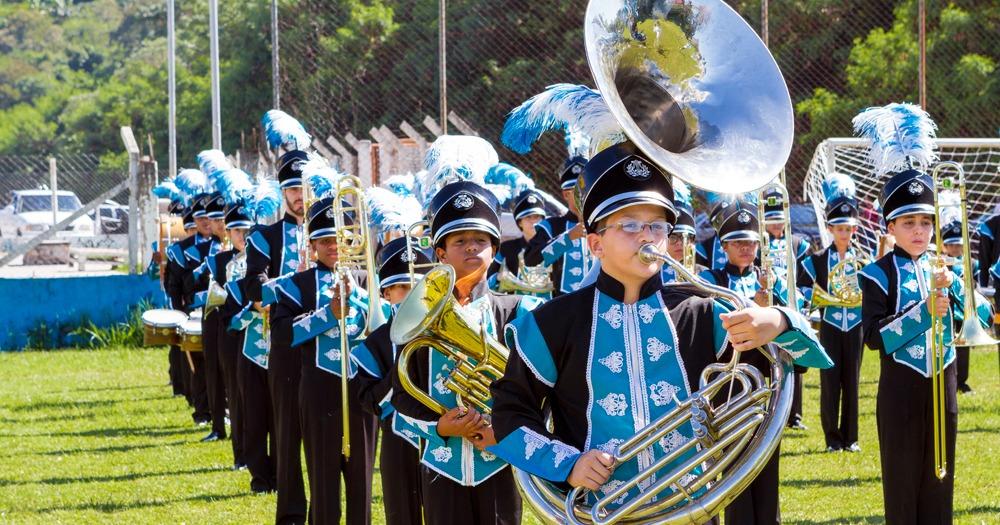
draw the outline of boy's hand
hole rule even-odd
[[[493,427],[489,425],[486,425],[481,427],[472,434],[464,436],[470,440],[477,449],[481,451],[485,450],[486,448],[497,444],[493,431]]]
[[[946,268],[941,268],[934,271],[934,288],[938,289],[942,289],[950,287],[954,277],[952,272]]]
[[[262,314],[268,313],[270,309],[270,305],[266,306],[263,306],[261,302],[259,301],[253,303],[253,308],[258,312]]]
[[[935,310],[933,313],[935,317],[940,318],[944,317],[947,315],[950,308],[950,298],[946,290],[941,289],[935,292],[937,296],[935,300]]]
[[[579,457],[575,463],[567,481],[574,488],[583,487],[592,491],[597,491],[609,478],[614,470],[614,462],[611,455],[600,450],[589,450]]]
[[[787,329],[787,323],[783,314],[775,308],[766,308],[752,307],[736,312],[722,314],[720,317],[735,351],[747,351],[761,346],[771,341]]]
[[[576,240],[584,237],[586,234],[582,221],[572,228],[569,233],[569,238],[572,240]]]
[[[447,412],[439,418],[437,428],[438,434],[444,437],[456,437],[460,436],[464,437],[478,433],[481,433],[481,428],[485,423],[481,414],[475,410],[461,407],[456,407]]]
[[[341,319],[344,313],[341,310],[341,287],[336,284],[330,287],[331,298],[329,306],[331,312],[336,319]],[[345,275],[343,290],[345,301],[345,307],[349,310],[350,306],[346,300],[350,295],[351,291],[351,286],[349,281]]]

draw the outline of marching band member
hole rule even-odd
[[[405,525],[421,522],[422,513],[420,463],[421,440],[416,432],[399,417],[392,404],[392,378],[397,373],[395,363],[399,348],[391,342],[389,335],[393,319],[391,315],[389,320],[369,335],[352,353],[351,357],[359,370],[354,379],[362,408],[379,418],[381,436],[379,465],[385,522],[390,525]],[[396,238],[388,243],[380,250],[378,275],[382,298],[395,308],[409,294],[410,286],[409,263],[429,266],[431,259],[421,250],[408,251],[406,238]],[[416,268],[413,276],[418,279],[424,276],[422,268]]]
[[[191,204],[191,215],[195,228],[194,234],[176,243],[176,248],[170,250],[168,273],[167,290],[173,308],[189,313],[197,307],[193,303],[193,295],[188,293],[190,275],[196,267],[198,251],[197,246],[213,244],[210,221],[206,216],[209,185],[208,178],[198,169],[183,169],[175,178],[175,183]],[[207,425],[211,420],[203,369],[204,359],[201,351],[188,354],[192,366],[183,368],[187,381],[188,401],[194,410],[192,417],[197,425]],[[190,259],[189,254],[193,249],[195,256],[195,262]]]
[[[859,451],[858,438],[858,393],[863,346],[861,327],[861,307],[822,307],[819,339],[834,363],[833,367],[820,371],[821,422],[828,451]],[[852,246],[852,240],[857,231],[859,211],[854,182],[846,175],[834,173],[824,181],[823,188],[826,200],[825,213],[827,228],[833,238],[832,244],[819,252],[808,256],[802,262],[798,285],[803,297],[811,297],[814,285],[830,291],[828,275],[837,264],[850,258],[860,260],[865,256]]]
[[[554,84],[511,111],[505,123],[501,139],[506,146],[516,152],[523,154],[530,151],[532,145],[545,130],[565,128],[568,156],[559,177],[562,196],[569,209],[561,216],[549,217],[536,224],[536,233],[528,244],[524,257],[525,264],[529,266],[544,265],[551,268],[551,278],[553,285],[552,298],[582,287],[594,260],[584,244],[585,231],[579,219],[576,183],[587,161],[585,156],[591,145],[590,137],[578,129],[577,122],[567,122],[561,119],[567,115],[581,112],[580,108],[562,108],[569,98],[564,95],[586,87],[567,84]],[[573,115],[578,119],[586,118],[581,115]]]
[[[342,454],[343,422],[341,391],[341,337],[347,337],[350,349],[357,344],[366,330],[367,297],[364,292],[365,283],[345,283],[347,311],[341,311],[341,288],[336,266],[338,257],[334,204],[333,192],[338,174],[320,158],[303,166],[303,173],[319,199],[309,207],[307,223],[309,247],[316,259],[313,267],[279,280],[275,288],[277,299],[272,318],[273,341],[290,340],[291,352],[299,354],[301,368],[299,386],[300,419],[309,483],[309,522],[317,524],[340,523],[340,479],[343,474],[346,491],[346,522],[350,524],[366,524],[370,522],[371,481],[377,429],[375,419],[362,411],[357,401],[356,385],[352,383],[349,407],[351,453],[349,459]],[[341,332],[340,321],[343,317],[346,333]],[[352,378],[357,368],[349,364]]]
[[[673,202],[677,215],[676,222],[668,238],[667,253],[678,262],[684,262],[685,242],[696,243],[696,230],[694,212],[691,201],[691,195],[689,187],[681,180],[675,177],[671,180],[674,193]],[[661,274],[664,284],[679,281],[673,269],[667,265],[662,265]],[[695,263],[695,268],[691,269],[696,274],[706,269]]]
[[[168,209],[168,214],[181,216],[182,225],[186,237],[190,236],[196,231],[190,208],[186,206],[185,197],[179,190],[171,178],[158,184],[151,192],[159,198],[168,198],[170,202]],[[180,306],[174,308],[168,288],[169,274],[172,263],[176,264],[180,238],[162,248],[164,257],[160,258],[160,251],[154,254],[158,268],[159,276],[166,300],[167,307],[173,309],[180,309]],[[184,375],[184,370],[187,365],[178,345],[170,345],[168,353],[168,370],[173,396],[186,395]]]
[[[728,207],[734,203],[736,197],[734,195],[705,192],[706,201],[708,205],[708,217],[715,231],[712,236],[696,244],[696,263],[709,269],[724,269],[728,260],[721,244],[718,233],[721,218]]]
[[[536,232],[535,225],[546,218],[546,212],[542,198],[536,190],[526,190],[514,199],[512,212],[520,233],[518,237],[502,242],[488,272],[491,277],[499,271],[501,266],[505,266],[511,274],[517,275],[520,270],[524,252]]]
[[[492,429],[476,409],[458,407],[454,394],[442,384],[455,364],[442,354],[425,348],[415,352],[409,372],[414,382],[428,392],[432,398],[448,410],[443,416],[411,397],[402,387],[397,373],[392,374],[392,404],[400,418],[424,440],[421,471],[424,518],[428,524],[517,524],[521,517],[521,502],[509,465],[484,449],[492,443]],[[463,316],[475,326],[481,323],[490,336],[497,337],[503,325],[539,303],[537,298],[494,293],[488,289],[486,273],[500,239],[499,204],[494,194],[470,179],[447,183],[430,200],[429,213],[431,238],[437,260],[453,267],[456,279],[453,293]],[[448,180],[456,174],[471,174],[475,180],[483,180],[484,175],[465,169],[436,169],[434,160],[457,145],[481,158],[496,157],[492,146],[478,137],[444,136],[437,139],[428,154],[428,176],[433,180]]]
[[[276,491],[276,444],[273,409],[267,374],[270,339],[265,331],[263,315],[246,297],[244,276],[246,272],[247,239],[259,220],[272,216],[280,209],[282,196],[276,180],[262,180],[253,190],[237,195],[227,212],[227,226],[232,227],[231,236],[235,248],[241,252],[234,264],[233,273],[226,284],[228,294],[222,315],[228,329],[224,344],[227,352],[236,354],[235,361],[238,403],[242,410],[239,418],[233,420],[233,428],[239,428],[242,435],[242,458],[251,476],[250,489],[256,494]]]
[[[698,276],[707,282],[733,290],[746,299],[762,307],[772,304],[786,306],[788,291],[784,276],[770,268],[774,288],[768,290],[765,270],[754,263],[759,251],[760,236],[756,204],[740,197],[719,206],[716,212],[717,234],[727,261],[722,269],[705,270]],[[752,484],[726,509],[726,523],[773,523],[780,520],[779,495],[779,448]],[[810,364],[795,362],[796,366],[804,367]],[[796,379],[796,390],[800,388],[798,373]],[[798,312],[798,308],[794,305],[788,310]]]
[[[916,166],[929,166],[936,160],[933,122],[921,108],[908,104],[891,104],[883,107],[869,108],[854,118],[855,131],[872,141],[869,157],[878,175],[888,174],[889,178],[882,189],[880,200],[888,231],[896,240],[892,251],[866,267],[860,272],[863,297],[862,322],[865,344],[882,356],[876,410],[886,523],[951,523],[957,414],[955,355],[951,341],[953,336],[951,303],[962,298],[962,282],[949,270],[936,270],[927,251],[933,237],[935,216],[933,180]],[[931,324],[943,317],[945,416],[942,426],[946,441],[947,475],[939,480],[935,473],[932,445],[931,372]],[[935,311],[930,311],[930,293],[937,294]]]
[[[991,268],[1000,261],[1000,213],[985,218],[981,221],[977,229],[979,242],[978,249],[978,267],[985,269]],[[990,287],[990,277],[989,272],[985,271],[978,275],[978,285],[983,288]],[[994,303],[1000,310],[1000,295],[994,294]],[[994,280],[994,286],[1000,285],[1000,281]]]
[[[682,289],[663,286],[659,264],[643,264],[636,253],[643,244],[652,243],[662,252],[676,217],[670,180],[629,142],[601,150],[587,165],[584,177],[583,213],[590,248],[602,265],[596,282],[576,292],[555,299],[507,325],[507,341],[512,350],[503,378],[493,384],[495,435],[500,443],[488,449],[516,467],[553,482],[589,489],[588,504],[593,504],[595,495],[608,493],[686,440],[693,439],[693,427],[687,423],[639,457],[614,466],[609,452],[689,396],[706,366],[717,361],[732,341],[734,351],[744,351],[773,340],[798,355],[797,362],[819,366],[830,364],[803,317],[795,310],[780,308],[752,308],[728,314],[723,302],[692,295]],[[545,423],[550,412],[552,431]],[[672,467],[691,457],[683,456]],[[627,497],[638,496],[637,488]]]
[[[308,148],[311,140],[300,124],[283,112],[271,110],[261,119],[271,148],[285,147],[288,151],[279,158],[277,173],[285,212],[282,219],[270,225],[257,228],[248,238],[246,276],[242,285],[246,300],[255,303],[255,308],[264,316],[262,325],[271,338],[267,364],[268,383],[273,406],[276,443],[276,524],[306,522],[307,508],[301,462],[302,435],[299,420],[299,382],[301,371],[301,358],[290,349],[291,334],[268,329],[269,302],[275,299],[273,289],[276,278],[305,269],[306,258],[302,252],[302,227],[304,212],[301,169],[310,156],[302,148]],[[268,303],[264,302],[264,291],[268,291]]]

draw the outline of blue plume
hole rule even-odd
[[[178,175],[174,178],[174,183],[178,189],[185,197],[187,202],[197,195],[204,193],[209,193],[212,189],[207,176],[202,171],[195,169],[182,169]]]
[[[501,136],[501,142],[513,151],[523,154],[529,152],[534,144],[544,132],[552,130],[570,131],[589,137],[591,141],[597,142],[593,145],[618,143],[625,139],[620,126],[609,110],[601,94],[596,90],[580,85],[562,83],[552,85],[540,94],[534,96],[510,112],[504,126]]]
[[[233,168],[232,164],[221,150],[213,149],[209,150],[204,150],[197,155],[200,170],[207,175],[209,182],[213,185],[217,185],[219,180],[225,172]]]
[[[852,119],[855,133],[862,137],[870,139],[869,160],[873,165],[877,175],[902,171],[913,167],[915,163],[926,167],[932,165],[937,159],[935,136],[937,127],[935,123],[927,113],[917,105],[905,103],[892,103],[885,106],[867,108]]]
[[[281,110],[272,109],[266,112],[262,119],[262,124],[270,148],[275,149],[283,147],[289,150],[306,150],[310,147],[312,139],[300,122]]]
[[[487,173],[484,181],[487,188],[491,189],[498,199],[501,205],[504,206],[510,203],[511,199],[521,195],[525,191],[535,189],[535,184],[533,180],[521,170],[514,166],[506,163],[498,163],[490,168]]]
[[[394,232],[404,233],[412,224],[421,220],[422,216],[422,208],[420,204],[412,195],[402,196],[388,189],[380,187],[372,187],[365,190],[366,201],[369,209],[372,225],[383,235]]]
[[[692,207],[692,199],[689,186],[676,176],[672,178],[672,187],[674,194],[674,201],[682,204],[688,207]]]
[[[152,188],[152,192],[156,197],[168,199],[173,202],[180,202],[186,206],[188,201],[184,194],[177,187],[173,180],[166,180]]]
[[[591,146],[591,138],[580,130],[575,126],[568,126],[565,135],[565,139],[567,150],[567,154],[568,158],[581,157],[589,159]]]
[[[253,196],[254,201],[253,206],[254,215],[256,220],[276,215],[281,205],[281,192],[278,181],[271,179],[264,179],[259,182]]]
[[[330,166],[327,160],[319,156],[314,156],[303,166],[302,171],[304,181],[309,184],[315,197],[320,199],[331,195],[335,192],[338,181],[343,175]]]
[[[711,207],[718,203],[725,202],[732,202],[736,197],[732,194],[728,194],[705,191],[705,197],[707,204]]]
[[[215,180],[216,190],[220,192],[227,205],[234,205],[246,201],[253,195],[254,187],[249,175],[244,171],[238,168],[233,168],[219,173]]]
[[[400,174],[389,177],[383,186],[399,196],[409,196],[414,195],[416,182],[416,176],[411,173],[406,174]]]
[[[839,197],[844,197],[852,200],[856,198],[856,184],[850,176],[840,173],[834,172],[825,178],[822,184],[822,188],[826,202],[829,203]]]

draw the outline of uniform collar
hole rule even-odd
[[[922,258],[926,253],[926,252],[916,257],[913,256],[908,252],[903,249],[897,245],[893,247],[893,254],[898,257],[909,260],[918,260]]]
[[[284,213],[282,220],[296,226],[298,225],[298,221],[296,217],[287,212]]]
[[[724,268],[724,270],[727,274],[736,276],[743,277],[751,273],[754,269],[753,265],[747,267],[744,271],[740,272],[739,268],[733,264],[729,262],[727,262]]]
[[[597,278],[596,285],[599,291],[604,294],[619,302],[624,302],[624,285],[601,270]],[[639,302],[662,289],[662,276],[658,273],[645,282],[640,289]]]

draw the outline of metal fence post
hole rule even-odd
[[[139,260],[144,262],[150,260],[152,243],[158,239],[159,234],[156,224],[156,216],[158,212],[158,201],[152,194],[152,189],[156,183],[157,161],[146,158],[142,163],[142,168],[139,172],[136,200],[141,214],[134,219],[141,222],[141,234],[139,238],[138,249],[140,256]],[[133,221],[130,216],[130,228]]]
[[[57,160],[53,157],[49,157],[49,170],[51,194],[52,218],[52,226],[55,227],[58,222],[58,198],[57,193],[58,189],[57,182]]]
[[[138,200],[138,176],[140,151],[131,128],[127,126],[123,126],[120,131],[121,137],[129,157],[129,185],[129,219],[128,230],[128,256],[129,274],[137,274],[138,258],[137,250],[138,246],[138,219],[139,215]]]

